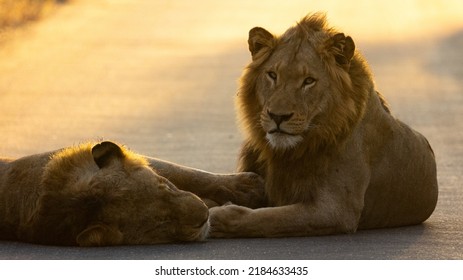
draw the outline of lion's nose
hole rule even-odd
[[[268,110],[267,109],[267,113],[269,116],[276,124],[278,126],[283,122],[290,120],[294,114],[295,113],[285,114],[277,114],[273,113]]]

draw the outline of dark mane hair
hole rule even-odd
[[[290,28],[280,36],[275,36],[266,53],[263,52],[247,66],[240,80],[240,85],[236,101],[236,105],[240,124],[246,134],[248,144],[253,150],[258,151],[260,160],[265,160],[274,157],[277,152],[269,147],[264,132],[260,126],[260,115],[262,110],[256,97],[256,84],[259,76],[262,72],[261,66],[279,46],[297,41],[306,41],[315,50],[320,57],[333,83],[331,87],[333,98],[327,109],[316,117],[313,121],[316,127],[304,136],[305,142],[300,144],[288,154],[285,150],[285,157],[300,157],[307,152],[320,152],[324,147],[335,146],[351,132],[353,127],[362,117],[368,94],[373,88],[372,77],[367,64],[359,52],[355,51],[348,65],[340,65],[338,61],[343,61],[337,57],[342,54],[343,49],[341,44],[345,42],[346,37],[332,28],[328,27],[325,14],[321,13],[315,13],[306,16],[294,26]]]

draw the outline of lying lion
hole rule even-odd
[[[260,178],[250,173],[223,175],[209,173],[176,165],[151,158],[142,157],[112,142],[103,142],[98,144],[88,143],[54,152],[35,155],[15,160],[0,160],[0,238],[45,244],[91,246],[100,246],[126,244],[150,244],[180,241],[197,241],[204,240],[208,232],[208,208],[198,195],[213,205],[231,201],[252,206],[262,195],[259,189]],[[195,193],[180,190],[163,176],[167,176],[181,188]]]
[[[411,225],[422,223],[430,216],[436,205],[438,194],[435,157],[428,141],[420,134],[392,116],[384,99],[375,89],[372,75],[364,58],[356,51],[353,39],[328,26],[323,14],[308,15],[280,36],[275,36],[263,28],[257,27],[250,31],[248,40],[252,61],[243,73],[237,99],[237,109],[246,137],[241,151],[238,171],[252,171],[262,176],[265,181],[266,207],[254,210],[243,206],[228,205],[211,209],[211,237],[264,237],[305,236],[355,232],[359,229],[365,229]]]

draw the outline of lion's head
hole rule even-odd
[[[259,26],[249,31],[249,49],[252,55],[252,61],[248,66],[241,79],[241,85],[237,100],[238,111],[246,133],[254,146],[269,150],[274,153],[297,149],[317,149],[327,144],[339,141],[361,117],[364,109],[367,92],[373,85],[369,71],[355,48],[352,38],[327,27],[324,14],[314,14],[304,18],[295,26],[289,29],[282,36],[275,36]]]
[[[39,199],[37,209],[32,222],[36,237],[42,242],[55,244],[89,246],[96,246],[126,244],[150,244],[177,241],[187,241],[204,240],[208,230],[208,210],[204,203],[195,195],[178,189],[166,179],[156,174],[149,166],[145,159],[111,142],[104,142],[99,144],[85,144],[77,147],[65,149],[53,156],[45,169],[43,184],[44,189]]]

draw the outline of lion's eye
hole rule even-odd
[[[267,72],[268,78],[269,76],[272,80],[276,81],[277,77],[277,74],[275,72],[271,71]]]
[[[303,85],[306,86],[310,86],[314,85],[316,81],[315,79],[311,77],[308,77],[304,80]]]

